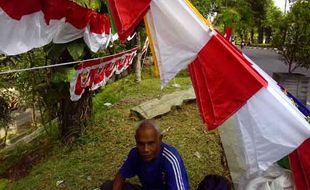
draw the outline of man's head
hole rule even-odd
[[[135,137],[136,141],[136,145],[139,153],[145,161],[150,161],[154,159],[160,152],[160,146],[162,138],[162,136],[159,128],[155,121],[151,120],[144,120],[137,124]]]

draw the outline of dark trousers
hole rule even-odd
[[[142,187],[138,185],[127,183],[129,182],[125,182],[123,189],[124,190],[142,190]],[[100,190],[112,190],[113,186],[113,181],[110,180],[105,182],[100,186]]]

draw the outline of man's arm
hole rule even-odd
[[[122,190],[123,185],[125,181],[125,180],[118,172],[117,175],[115,177],[113,184],[113,190]]]
[[[189,185],[187,173],[183,162],[181,157],[175,149],[170,149],[164,148],[163,153],[163,155],[166,159],[165,169],[166,177],[166,183],[169,190],[189,190]]]

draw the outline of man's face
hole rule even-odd
[[[136,141],[136,145],[139,153],[145,161],[150,161],[154,159],[160,152],[161,137],[155,129],[151,127],[142,127],[144,128],[140,128],[136,133],[136,137],[135,135]]]

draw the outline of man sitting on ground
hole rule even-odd
[[[131,149],[126,160],[115,177],[113,184],[113,190],[132,189],[137,189],[124,181],[130,177],[138,176],[144,190],[188,190],[189,186],[187,173],[181,157],[175,148],[162,142],[162,135],[158,126],[153,120],[144,120],[137,125],[135,137],[136,143],[136,147]],[[106,186],[101,188],[102,189],[106,189]]]

